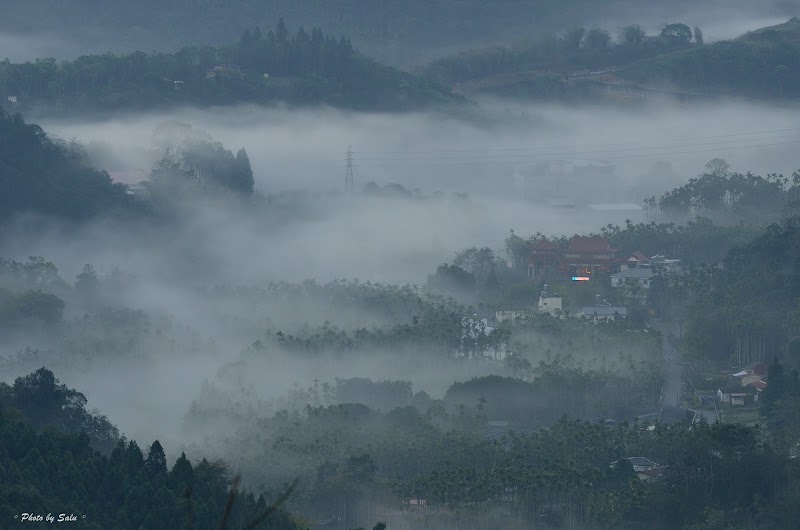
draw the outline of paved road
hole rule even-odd
[[[666,322],[654,319],[651,324],[652,328],[661,332],[663,336],[663,354],[665,362],[665,381],[661,399],[661,405],[681,406],[681,399],[683,392],[684,371],[685,367],[676,347],[678,327],[677,322]],[[696,414],[695,421],[699,420],[701,416],[709,423],[714,423],[717,419],[717,411],[688,409]]]
[[[679,406],[682,392],[683,382],[683,374],[684,366],[676,349],[674,333],[677,329],[676,324],[671,325],[659,319],[654,319],[650,326],[662,333],[663,339],[663,354],[665,362],[665,381],[660,403],[664,405]]]

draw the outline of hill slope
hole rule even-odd
[[[302,27],[292,38],[281,20],[276,28],[263,35],[260,30],[246,30],[238,43],[215,47],[210,46],[185,48],[175,53],[135,53],[120,56],[111,54],[84,56],[72,61],[41,60],[22,64],[0,62],[0,85],[4,102],[11,96],[22,109],[43,108],[49,113],[73,114],[80,112],[162,108],[177,105],[221,105],[239,103],[269,103],[280,101],[298,104],[328,104],[340,107],[377,110],[401,110],[429,105],[462,101],[458,97],[428,81],[380,64],[354,51],[349,41],[343,38],[337,40],[314,28],[309,35]]]
[[[788,0],[767,0],[757,3],[750,0],[673,0],[669,2],[643,2],[639,0],[495,0],[490,2],[479,0],[144,0],[137,2],[118,0],[73,0],[65,3],[48,0],[4,0],[0,33],[18,33],[36,36],[20,46],[17,57],[31,57],[37,54],[31,49],[43,49],[62,58],[111,50],[118,53],[139,50],[171,50],[193,45],[226,43],[237,37],[247,25],[273,26],[283,16],[293,31],[299,26],[319,26],[337,34],[348,35],[357,49],[383,62],[395,65],[418,64],[433,57],[463,49],[528,37],[537,33],[576,24],[591,24],[606,20],[613,21],[614,27],[636,20],[661,24],[664,11],[702,14],[701,24],[709,20],[729,20],[736,12],[742,17],[786,12]],[[61,44],[60,48],[47,42],[55,37]],[[16,53],[5,48],[2,53]]]
[[[680,96],[713,95],[738,95],[768,98],[800,98],[800,19],[794,18],[785,23],[751,32],[738,38],[706,45],[694,37],[688,26],[681,25],[684,31],[680,39],[668,35],[646,36],[639,26],[627,26],[616,43],[607,31],[597,28],[588,29],[575,26],[558,35],[549,34],[516,46],[498,46],[465,52],[433,61],[422,70],[423,75],[435,82],[453,86],[456,90],[467,95],[486,94],[543,98],[588,97],[599,92],[630,95],[631,90]]]
[[[126,193],[126,186],[112,183],[108,174],[92,168],[82,147],[74,143],[70,144],[48,137],[39,126],[25,123],[19,115],[11,116],[0,109],[0,221],[19,213],[34,213],[79,221],[116,210],[123,210],[131,207],[130,197]]]
[[[635,82],[731,95],[788,98],[800,97],[800,19],[794,17],[786,23],[754,31],[735,39],[667,54],[635,63],[622,72],[620,76]]]

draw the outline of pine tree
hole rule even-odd
[[[242,34],[240,39],[240,43],[243,47],[248,45],[252,42],[253,38],[249,28],[245,28],[245,29]]]
[[[233,166],[233,170],[230,184],[230,188],[245,195],[252,195],[254,188],[254,178],[248,155],[243,147],[237,153]]]
[[[150,475],[151,476],[166,474],[167,472],[166,457],[163,448],[158,440],[154,441],[149,450],[147,458],[145,462],[145,467]]]
[[[170,481],[178,494],[183,494],[183,489],[193,484],[194,480],[194,474],[192,466],[183,451],[170,472]]]
[[[276,30],[276,41],[279,43],[286,43],[288,38],[288,30],[283,19],[284,18],[280,18]]]

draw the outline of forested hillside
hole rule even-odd
[[[740,95],[779,98],[795,98],[800,96],[800,19],[794,18],[787,23],[754,31],[734,40],[724,41],[668,54],[632,64],[621,76],[642,83],[668,85],[688,89],[730,95]]]
[[[782,358],[793,366],[800,367],[800,338],[798,334],[798,303],[800,299],[800,287],[795,269],[800,260],[800,218],[792,217],[786,221],[770,226],[765,233],[747,244],[735,248],[725,260],[723,268],[706,270],[691,283],[694,293],[686,339],[692,355],[707,359],[724,360],[730,357],[743,364],[756,360],[770,360],[775,356]]]
[[[74,220],[83,220],[105,213],[128,209],[132,206],[124,185],[112,183],[108,173],[92,168],[83,146],[75,142],[69,143],[48,137],[39,126],[26,123],[20,115],[11,115],[0,108],[0,220],[5,220],[17,213],[34,213]]]
[[[712,95],[741,95],[765,98],[793,98],[800,95],[800,21],[795,18],[784,24],[754,31],[736,39],[705,44],[702,29],[682,23],[665,24],[658,35],[648,35],[640,25],[630,25],[620,28],[616,33],[599,27],[572,26],[559,33],[551,33],[516,44],[482,48],[435,60],[421,70],[428,79],[447,85],[460,84],[459,90],[467,94],[488,93],[496,95],[553,99],[590,97],[592,84],[637,86],[678,91],[683,90]]]
[[[661,36],[647,36],[645,31],[640,25],[629,25],[619,29],[614,35],[611,30],[596,26],[588,27],[574,25],[561,32],[545,33],[536,37],[531,37],[516,44],[475,49],[432,61],[423,70],[424,76],[444,84],[452,84],[496,75],[523,72],[545,76],[549,74],[560,76],[569,76],[575,72],[621,66],[639,59],[656,56],[673,50],[691,47],[693,36],[691,29],[683,24],[672,24],[673,28],[681,27],[681,34],[675,38],[665,31]]]
[[[39,516],[75,516],[71,521],[77,528],[94,529],[180,528],[185,525],[201,529],[220,528],[228,498],[231,476],[223,463],[204,460],[193,465],[183,453],[168,470],[166,455],[160,443],[155,440],[144,453],[135,441],[122,439],[106,418],[93,418],[83,409],[87,401],[82,394],[59,383],[52,372],[43,368],[32,374],[17,379],[12,387],[0,382],[0,518],[6,528],[14,524],[35,523],[35,519],[22,520],[24,514]],[[266,497],[244,492],[234,504],[228,520],[229,526],[238,528],[252,521],[268,508]],[[278,510],[268,517],[269,528],[277,530],[298,530],[306,526],[295,523],[285,512]],[[96,424],[85,423],[84,416]],[[98,435],[104,436],[98,447]]]
[[[493,2],[474,0],[407,1],[333,0],[241,0],[179,0],[161,2],[150,0],[133,4],[117,0],[102,2],[82,0],[65,4],[36,0],[10,0],[0,23],[0,31],[19,32],[34,28],[48,36],[58,36],[87,53],[110,49],[115,51],[168,50],[185,46],[227,42],[239,35],[244,27],[256,25],[273,27],[281,16],[292,26],[320,26],[335,33],[347,35],[357,48],[369,55],[392,64],[412,64],[444,52],[525,37],[535,32],[576,23],[587,24],[600,17],[609,17],[641,7],[640,3],[627,0],[578,1],[565,3],[552,0],[501,0]]]
[[[430,82],[376,62],[355,51],[348,39],[325,36],[318,27],[306,32],[302,27],[292,36],[281,18],[275,29],[247,28],[237,43],[229,45],[189,47],[174,53],[151,53],[137,52],[126,55],[111,54],[83,56],[73,61],[46,59],[20,64],[0,62],[0,83],[5,101],[10,95],[17,99],[11,106],[56,114],[92,113],[125,110],[161,109],[178,105],[227,105],[239,103],[263,103],[325,104],[348,108],[379,110],[415,109],[438,103],[458,102],[462,99]]]

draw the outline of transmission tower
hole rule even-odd
[[[348,146],[346,163],[347,162],[345,182],[345,192],[350,193],[354,192],[354,183],[353,176],[354,178],[353,167],[353,158],[351,146]]]

